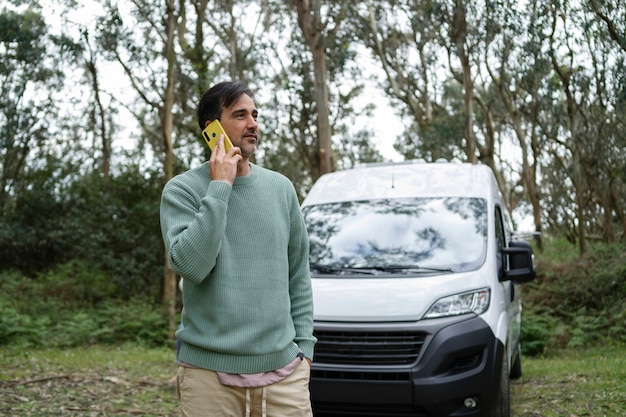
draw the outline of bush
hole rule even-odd
[[[17,197],[13,205],[0,216],[0,263],[3,269],[13,269],[31,277],[57,268],[61,265],[69,265],[77,259],[97,268],[107,276],[106,282],[115,285],[116,297],[134,297],[138,295],[144,299],[156,300],[160,297],[164,258],[164,251],[159,224],[159,203],[162,186],[161,173],[154,171],[145,172],[134,166],[124,166],[119,174],[104,179],[99,172],[92,172],[73,180],[68,180],[60,185],[58,181],[49,181],[49,176],[41,176],[37,183]],[[107,297],[112,287],[102,286],[89,292],[103,291],[102,296]]]
[[[85,304],[94,305],[104,300],[114,297],[117,291],[117,285],[112,281],[110,277],[97,266],[89,264],[85,261],[73,259],[68,262],[57,266],[50,271],[41,275],[38,279],[38,285],[43,291],[42,296],[48,299],[54,299],[64,302],[69,305],[81,305]]]
[[[556,332],[557,324],[554,319],[549,315],[543,314],[525,309],[523,315],[521,331],[521,345],[523,354],[529,356],[536,356],[546,353],[551,336]]]
[[[626,251],[624,245],[614,244],[590,244],[589,253],[581,257],[573,257],[577,250],[576,246],[563,244],[564,240],[545,242],[546,251],[537,254],[537,280],[524,286],[524,318],[522,322],[522,349],[526,355],[540,355],[555,349],[588,347],[600,344],[612,344],[626,342],[626,329],[623,325],[626,317],[626,308],[623,304],[623,296],[626,292]],[[554,251],[558,248],[559,255]]]
[[[0,300],[0,309],[2,313],[0,316],[0,345],[6,345],[18,342],[19,345],[27,347],[38,346],[47,338],[50,327],[51,321],[48,316],[33,316],[21,313],[16,309],[7,304],[7,300]]]
[[[168,343],[167,322],[161,317],[160,306],[139,300],[129,301],[112,298],[114,291],[104,273],[95,269],[87,268],[84,262],[73,261],[35,279],[28,278],[16,272],[0,273],[0,309],[4,312],[0,317],[0,345],[17,345],[25,347],[69,347],[93,344],[117,344],[125,342],[134,342],[150,346],[160,346]]]

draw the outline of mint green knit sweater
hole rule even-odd
[[[192,365],[212,370],[231,373],[251,373],[264,372],[280,368],[295,358],[299,350],[312,360],[314,347],[312,294],[308,258],[308,238],[295,191],[290,181],[283,175],[251,164],[251,173],[244,177],[237,177],[233,185],[223,182],[210,180],[208,162],[175,177],[165,185],[162,195],[160,216],[163,238],[171,266],[184,279],[182,320],[184,328],[176,333],[182,341],[179,359]]]

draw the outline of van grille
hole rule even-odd
[[[424,333],[408,332],[350,332],[326,330],[316,330],[315,335],[318,339],[315,349],[315,362],[327,364],[360,365],[404,365],[416,362],[426,337]]]

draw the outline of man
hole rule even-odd
[[[182,327],[176,334],[182,342],[178,359],[177,386],[183,415],[200,417],[241,416],[311,416],[309,385],[310,365],[314,349],[312,296],[308,256],[308,238],[295,191],[290,181],[281,174],[262,168],[250,162],[258,143],[257,111],[252,92],[242,83],[222,81],[204,93],[198,107],[198,124],[202,130],[214,119],[219,120],[234,146],[225,153],[224,138],[220,137],[209,161],[174,178],[164,187],[161,203],[161,224],[163,237],[170,263],[184,281]]]

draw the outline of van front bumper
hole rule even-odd
[[[319,341],[311,371],[311,398],[315,416],[412,416],[417,417],[488,416],[498,398],[501,366],[505,347],[494,335],[490,327],[480,317],[470,316],[466,318],[437,319],[411,323],[345,323],[315,322],[315,330]],[[405,361],[410,363],[402,363],[402,349],[406,349]],[[385,353],[392,352],[390,359]]]

